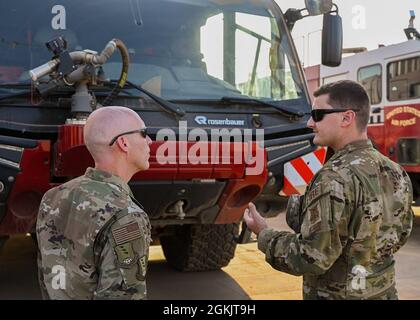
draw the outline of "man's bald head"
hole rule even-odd
[[[137,113],[127,107],[112,106],[100,108],[91,113],[87,120],[84,129],[84,138],[85,144],[95,161],[99,160],[99,157],[112,152],[111,148],[109,146],[110,141],[117,135],[127,131],[139,129],[140,127],[145,125]]]

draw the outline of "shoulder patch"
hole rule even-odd
[[[138,256],[133,250],[132,244],[130,243],[124,243],[126,244],[119,245],[115,247],[115,253],[116,253],[120,268],[130,268],[134,266],[137,262],[138,258]]]
[[[116,245],[120,245],[140,238],[141,237],[141,233],[139,225],[137,222],[133,222],[118,228],[112,230],[112,234]]]
[[[314,189],[310,191],[307,197],[307,203],[309,204],[314,199],[321,195],[322,189],[322,185],[318,185],[318,186],[314,188]]]
[[[310,224],[313,225],[321,221],[321,216],[319,210],[318,205],[315,206],[310,208],[308,208],[308,212],[310,220]]]
[[[307,212],[308,218],[308,222],[309,234],[314,234],[322,230],[322,219],[320,203],[315,203],[315,204],[308,208]]]

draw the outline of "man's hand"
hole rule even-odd
[[[268,227],[268,226],[265,220],[259,213],[256,209],[255,205],[251,202],[251,204],[250,202],[247,209],[245,209],[244,215],[244,219],[249,229],[253,232],[258,235],[262,230]]]

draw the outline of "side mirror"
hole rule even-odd
[[[342,21],[341,17],[337,13],[336,15],[330,14],[324,14],[323,20],[322,43],[322,64],[326,66],[333,67],[339,66],[341,63],[342,56],[343,36]]]
[[[331,11],[333,4],[332,0],[305,0],[305,6],[307,11],[310,16],[314,16],[318,15],[325,14]]]

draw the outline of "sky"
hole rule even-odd
[[[402,42],[407,40],[403,29],[408,26],[409,16],[409,10],[414,10],[416,14],[415,26],[420,32],[420,0],[333,0],[339,6],[339,13],[342,18],[343,24],[343,32],[344,36],[343,43],[343,48],[356,47],[365,47],[369,50],[377,48],[379,44],[389,45]],[[321,59],[321,38],[322,16],[316,16],[302,19],[296,23],[292,33],[299,56],[304,66],[319,64]],[[305,8],[305,0],[275,0],[284,13],[289,8]]]

